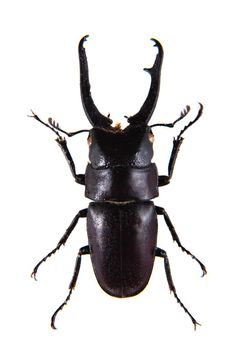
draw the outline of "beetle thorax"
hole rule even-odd
[[[143,168],[148,166],[151,164],[151,160],[153,156],[153,151],[151,137],[151,132],[149,127],[133,127],[125,129],[115,128],[110,130],[101,128],[93,128],[90,132],[88,139],[88,143],[90,147],[89,154],[89,159],[93,168],[97,169],[101,169],[118,166],[125,166],[135,168]]]

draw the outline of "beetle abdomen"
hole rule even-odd
[[[92,262],[96,277],[102,289],[112,296],[121,297],[128,297],[137,294],[144,289],[148,282],[152,271],[157,237],[157,219],[153,202],[148,201],[144,202],[93,202],[89,204],[87,219],[87,230]]]

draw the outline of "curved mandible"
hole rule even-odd
[[[91,95],[91,89],[89,81],[88,64],[85,49],[83,46],[83,44],[86,40],[88,36],[89,35],[85,35],[80,41],[78,50],[79,50],[80,72],[80,81],[81,97],[84,110],[89,121],[92,125],[92,126],[105,128],[109,128],[112,123],[111,119],[101,114],[95,105]]]
[[[140,124],[147,125],[155,109],[159,93],[160,84],[160,80],[161,70],[163,58],[163,50],[162,46],[158,40],[152,38],[151,40],[154,41],[154,46],[158,47],[158,52],[154,63],[152,67],[150,68],[144,68],[144,70],[150,74],[151,78],[151,83],[149,91],[146,99],[144,103],[138,113],[131,117],[127,118],[127,120],[131,125]]]

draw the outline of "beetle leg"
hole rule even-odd
[[[36,276],[39,266],[44,262],[52,255],[56,253],[57,249],[58,251],[63,244],[64,246],[71,233],[75,227],[80,217],[87,217],[87,209],[82,209],[84,210],[80,210],[77,215],[76,215],[67,229],[65,233],[59,241],[56,247],[40,261],[39,262],[34,268],[32,273],[31,276],[32,278],[33,276],[36,281]]]
[[[160,187],[169,184],[173,174],[174,168],[180,147],[184,139],[185,138],[179,137],[181,138],[176,137],[178,138],[174,138],[173,142],[173,146],[168,166],[168,175],[163,175],[159,176],[159,180],[158,185]]]
[[[57,138],[56,141],[60,147],[68,163],[72,174],[75,179],[76,182],[83,185],[85,184],[85,175],[81,174],[76,174],[76,172],[75,165],[69,150],[67,146],[67,143],[65,139],[63,138]]]
[[[194,120],[190,121],[180,132],[178,136],[173,140],[173,146],[168,166],[168,175],[159,176],[159,186],[163,186],[169,184],[170,181],[172,177],[177,157],[181,145],[184,139],[184,138],[180,136],[192,125],[201,117],[203,110],[203,105],[199,102],[200,107],[197,115]],[[172,125],[169,127],[173,127],[175,123],[184,117],[188,112],[190,108],[188,109],[189,105],[186,108],[181,114],[180,118],[177,119],[174,123],[168,124],[159,124],[157,125],[167,126]]]
[[[185,252],[198,262],[201,268],[203,273],[202,278],[206,273],[207,275],[207,271],[203,263],[198,259],[189,251],[185,248],[183,246],[180,241],[180,240],[172,223],[167,213],[164,208],[157,206],[155,206],[157,215],[163,215],[165,221],[168,227],[173,239],[182,250],[184,252]]]
[[[83,255],[90,254],[90,251],[89,246],[85,246],[81,248],[80,249],[78,255],[76,259],[75,267],[74,271],[73,276],[69,285],[69,292],[65,300],[54,313],[51,318],[51,327],[54,329],[56,329],[55,324],[55,320],[59,310],[60,312],[70,299],[72,293],[75,287],[77,280],[80,268],[81,262],[81,256]]]
[[[164,266],[168,284],[169,286],[170,291],[173,293],[177,301],[187,314],[188,314],[192,321],[194,325],[194,329],[196,330],[196,326],[199,325],[200,325],[191,314],[181,301],[176,292],[176,289],[173,282],[170,267],[169,260],[167,256],[167,254],[164,250],[157,247],[154,255],[160,257],[164,259]]]

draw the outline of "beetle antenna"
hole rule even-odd
[[[55,129],[58,130],[63,133],[70,137],[71,137],[80,133],[85,132],[89,132],[89,129],[84,129],[73,132],[67,132],[64,130],[60,128],[59,123],[52,119],[53,118],[48,118],[48,121],[51,126]]]
[[[150,128],[152,128],[158,126],[162,126],[172,128],[174,127],[176,123],[183,119],[189,112],[191,110],[190,106],[187,105],[181,112],[180,115],[181,116],[174,121],[175,122],[169,123],[157,123],[150,126]]]
[[[31,111],[32,115],[29,115],[27,116],[35,119],[45,126],[49,128],[51,130],[57,135],[60,140],[62,139],[61,135],[59,134],[57,130],[55,130],[54,126],[50,126],[50,125],[42,121],[33,111],[32,109]]]
[[[182,134],[192,125],[200,118],[203,112],[203,105],[199,102],[200,107],[197,115],[195,119],[189,122],[189,124],[187,125],[182,129],[177,137],[177,139],[180,139]]]

